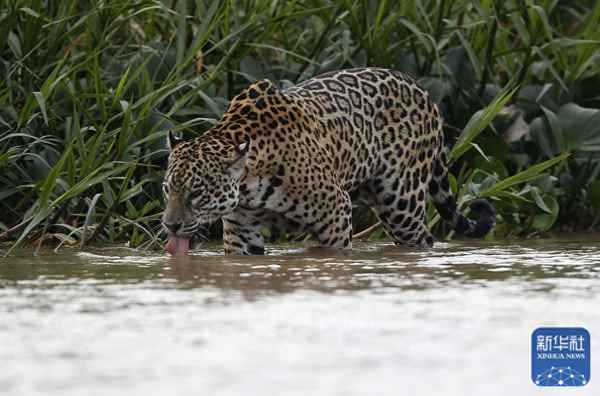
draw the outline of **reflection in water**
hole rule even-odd
[[[120,248],[101,248],[83,252],[65,250],[58,254],[47,251],[34,258],[29,252],[0,261],[0,362],[12,362],[0,375],[0,394],[44,394],[77,395],[91,388],[106,390],[105,394],[153,394],[177,388],[180,394],[265,394],[262,387],[269,382],[271,394],[397,394],[397,389],[411,389],[411,394],[439,394],[438,384],[444,384],[445,395],[482,394],[531,394],[528,369],[528,338],[535,327],[543,325],[585,325],[593,336],[600,333],[600,244],[597,235],[578,238],[503,243],[467,242],[440,243],[431,251],[401,249],[387,243],[359,244],[350,252],[292,246],[274,246],[265,257],[223,257],[218,246],[208,247],[189,256],[175,257]],[[488,388],[492,377],[502,386],[496,390]],[[583,392],[600,389],[592,381]]]
[[[102,283],[133,283],[151,280],[174,280],[181,288],[196,288],[208,286],[247,292],[289,292],[299,289],[312,289],[325,292],[350,290],[388,288],[423,289],[451,284],[456,286],[482,284],[510,279],[537,280],[560,278],[596,278],[600,272],[598,247],[576,243],[548,244],[539,248],[512,244],[503,246],[484,244],[477,246],[461,244],[437,244],[435,249],[428,251],[400,249],[391,244],[359,244],[351,253],[322,248],[310,248],[304,249],[280,247],[271,249],[268,256],[237,257],[220,255],[218,248],[195,251],[194,255],[173,257],[140,253],[129,249],[99,249],[93,252],[69,252],[61,254],[46,253],[40,257],[25,256],[10,259],[0,267],[0,285],[34,279],[49,287],[56,279],[60,285],[66,280],[78,282],[82,279],[92,279]]]
[[[211,257],[207,259],[200,254],[196,256],[171,258],[164,274],[188,287],[199,287],[207,285],[250,292],[288,292],[298,289],[312,289],[326,292],[331,291],[388,288],[419,289],[444,286],[451,283],[467,285],[518,278],[524,280],[546,279],[566,277],[587,278],[597,276],[600,269],[595,263],[595,257],[588,254],[581,258],[582,249],[567,251],[523,249],[511,247],[467,248],[443,246],[431,252],[400,252],[395,246],[385,245],[374,251],[355,251],[349,254],[343,254],[315,249],[300,253],[278,256],[243,258]]]

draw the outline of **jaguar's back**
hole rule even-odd
[[[386,173],[391,168],[423,168],[429,171],[443,147],[440,116],[437,106],[432,102],[428,93],[416,84],[413,79],[397,71],[375,68],[365,68],[332,72],[310,79],[286,91],[302,103],[306,113],[314,117],[319,127],[321,140],[334,162],[334,166],[346,188],[352,189],[377,174]]]

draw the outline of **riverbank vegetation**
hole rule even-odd
[[[447,140],[452,146],[452,184],[461,204],[477,196],[492,200],[499,213],[496,235],[527,236],[555,229],[597,229],[600,218],[600,5],[597,1],[565,0],[448,1],[444,0],[371,1],[365,0],[240,1],[142,0],[105,1],[95,0],[5,0],[0,7],[0,238],[19,244],[83,245],[93,243],[128,241],[131,246],[159,247],[163,237],[159,221],[162,204],[161,184],[167,156],[165,137],[169,128],[191,138],[211,127],[224,111],[228,99],[257,78],[269,78],[285,87],[328,70],[371,65],[397,69],[412,74],[430,91],[443,110]],[[356,207],[355,230],[360,231],[377,221],[367,208]],[[439,238],[449,234],[431,209],[429,218]],[[210,232],[218,238],[218,224]]]

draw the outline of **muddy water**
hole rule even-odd
[[[174,258],[116,247],[85,251],[44,251],[34,258],[29,251],[0,260],[0,395],[335,395],[522,395],[557,394],[557,390],[536,388],[530,380],[529,345],[531,332],[538,326],[584,326],[592,333],[592,382],[568,394],[600,395],[600,255],[600,235],[584,235],[558,239],[514,242],[463,242],[439,243],[430,252],[403,250],[386,243],[358,244],[349,255],[324,249],[279,246],[271,248],[267,257],[222,257],[217,246],[207,247],[188,257]]]

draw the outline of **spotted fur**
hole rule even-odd
[[[352,243],[350,193],[359,193],[367,198],[391,238],[398,244],[421,247],[432,247],[433,239],[425,224],[426,199],[431,196],[443,219],[450,222],[458,232],[477,237],[485,235],[494,224],[494,209],[485,201],[476,201],[471,207],[481,214],[478,222],[470,220],[459,213],[449,189],[440,112],[428,93],[407,76],[397,71],[375,68],[365,68],[333,72],[319,76],[282,91],[268,80],[259,80],[233,99],[223,117],[212,129],[192,141],[180,142],[170,139],[171,151],[165,183],[169,200],[162,220],[171,233],[189,236],[199,227],[222,218],[225,254],[261,254],[265,251],[261,227],[275,227],[284,231],[307,231],[312,233],[322,245],[349,249]]]

